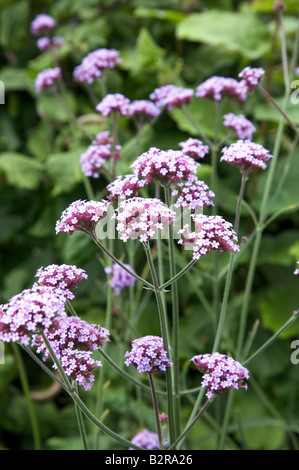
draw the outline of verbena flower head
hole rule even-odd
[[[209,146],[204,144],[201,140],[193,138],[189,138],[185,141],[183,141],[178,144],[181,148],[183,153],[188,156],[195,159],[201,159],[205,157],[209,152]]]
[[[150,99],[154,101],[160,108],[164,108],[170,110],[176,107],[180,107],[184,105],[184,104],[188,104],[192,101],[194,93],[193,89],[186,88],[170,84],[155,89],[150,95]]]
[[[45,334],[62,366],[68,378],[74,380],[86,390],[91,390],[94,380],[93,372],[95,368],[102,365],[99,360],[95,360],[92,356],[93,352],[106,342],[109,341],[109,331],[99,325],[91,324],[77,317],[64,316],[57,319],[45,332]],[[36,336],[33,341],[34,345],[38,346],[37,353],[43,353],[43,360],[49,359],[49,352],[43,340],[40,336]],[[53,368],[57,368],[54,363]]]
[[[194,356],[191,360],[196,366],[200,372],[204,373],[202,380],[201,385],[207,389],[206,397],[210,399],[224,391],[231,389],[236,389],[243,388],[247,390],[247,384],[244,384],[244,380],[249,380],[249,371],[237,361],[225,355],[216,352],[212,354],[205,354]]]
[[[129,106],[128,115],[130,118],[134,118],[138,121],[142,121],[146,118],[154,118],[158,117],[161,112],[160,108],[154,103],[148,100],[135,100],[131,102]]]
[[[179,150],[162,150],[152,147],[137,158],[131,166],[135,174],[140,178],[145,178],[148,183],[153,182],[159,182],[166,185],[188,179],[190,175],[195,173],[199,164],[190,157]]]
[[[37,284],[43,286],[50,286],[54,288],[60,294],[71,300],[75,297],[71,291],[72,290],[76,289],[80,281],[88,278],[86,272],[82,269],[74,265],[69,265],[63,264],[61,265],[53,264],[46,267],[41,267],[37,270],[36,275],[38,278]]]
[[[56,20],[49,15],[45,14],[40,14],[35,17],[35,19],[31,22],[30,29],[32,35],[36,36],[42,33],[46,33],[51,31],[56,25]]]
[[[37,92],[41,92],[53,86],[61,77],[61,71],[60,67],[56,67],[54,68],[49,68],[45,69],[39,73],[38,74],[35,79],[35,88]]]
[[[131,275],[118,264],[115,263],[111,266],[109,266],[104,269],[107,274],[110,275],[110,284],[113,289],[117,295],[120,295],[123,288],[135,285],[135,278]],[[134,269],[128,264],[124,264],[131,272],[135,273]]]
[[[256,168],[266,169],[266,162],[273,156],[261,145],[253,142],[247,139],[248,140],[240,140],[222,149],[222,156],[219,160],[238,166],[242,170],[249,172],[253,171]]]
[[[92,143],[94,145],[102,145],[111,144],[113,143],[113,139],[114,138],[110,137],[110,132],[107,130],[103,130],[105,131],[100,131],[96,136]]]
[[[296,268],[294,271],[294,275],[299,275],[299,268]],[[298,266],[299,265],[299,261],[297,261]]]
[[[145,179],[139,179],[136,175],[132,174],[126,175],[121,175],[117,177],[114,181],[107,185],[107,189],[109,193],[110,193],[108,197],[109,201],[114,202],[119,200],[123,200],[134,197],[138,197],[140,195],[139,192],[142,187],[144,187],[147,182]]]
[[[130,100],[120,93],[116,93],[114,94],[107,94],[100,103],[96,106],[96,110],[104,116],[106,117],[113,113],[118,113],[122,116],[127,116],[129,112],[129,108]]]
[[[265,71],[262,67],[257,68],[253,68],[249,66],[246,66],[238,75],[242,80],[246,86],[248,92],[252,92],[257,86],[265,73]]]
[[[232,78],[229,78],[217,76],[213,76],[197,86],[196,91],[196,97],[207,98],[212,99],[216,101],[221,101],[225,96],[229,96],[237,99],[241,101],[245,101],[247,97],[247,88],[244,83],[238,81]]]
[[[194,223],[195,228],[192,232],[188,224],[183,227],[178,233],[182,235],[182,238],[177,243],[192,248],[193,252],[193,259],[196,260],[213,250],[220,252],[234,251],[233,252],[239,251],[239,247],[236,243],[237,241],[237,237],[236,233],[233,229],[232,224],[228,222],[220,216],[208,216],[201,214],[192,214],[191,217]]]
[[[105,144],[100,144],[102,145],[94,144],[88,146],[87,150],[80,155],[80,163],[82,172],[88,177],[97,178],[101,175],[102,168],[106,161],[112,158],[120,159],[120,154],[121,146],[117,145],[113,151],[112,149],[112,145],[109,143]]]
[[[76,81],[81,82],[86,82],[91,85],[94,81],[94,80],[102,75],[102,71],[109,68],[114,68],[117,64],[121,62],[120,55],[119,51],[112,49],[101,48],[89,53],[86,57],[84,57],[80,65],[76,66],[73,72],[73,76]]]
[[[256,129],[254,125],[243,115],[236,115],[233,113],[228,113],[223,116],[224,120],[224,126],[235,131],[236,134],[239,139],[248,140],[252,140],[252,136]]]
[[[140,242],[145,243],[154,238],[159,230],[165,229],[175,220],[175,213],[166,206],[161,200],[154,198],[148,198],[134,197],[120,202],[112,217],[118,221],[116,228],[119,233],[119,238],[125,242],[131,239],[138,239]]]
[[[127,351],[125,355],[126,360],[125,361],[126,366],[132,365],[136,368],[139,373],[146,372],[151,373],[160,370],[165,372],[166,368],[172,366],[172,362],[168,359],[167,353],[164,349],[163,345],[163,341],[161,337],[148,335],[134,340],[132,343],[132,347],[131,352]]]
[[[29,344],[32,335],[38,333],[39,331],[49,327],[58,316],[66,316],[65,307],[65,300],[64,296],[59,295],[53,287],[45,286],[37,286],[30,289],[26,289],[19,294],[12,297],[7,304],[1,306],[0,311],[0,340],[7,342],[18,342],[25,345]]]
[[[148,429],[144,429],[134,436],[131,440],[132,443],[144,449],[149,450],[158,450],[160,449],[159,445],[159,441],[158,434],[150,431]],[[127,450],[135,450],[132,446]]]
[[[216,196],[215,195],[204,182],[198,179],[196,175],[191,175],[187,181],[181,183],[177,183],[177,187],[172,191],[172,195],[174,198],[174,203],[176,208],[183,207],[187,207],[190,209],[195,209],[199,207],[209,206],[214,205],[211,198]]]
[[[42,37],[38,38],[36,44],[38,48],[42,51],[48,50],[54,47],[58,48],[62,46],[64,44],[64,40],[62,37],[58,36],[55,36],[51,38],[49,37]]]
[[[56,223],[55,229],[57,234],[60,232],[65,232],[69,235],[78,230],[89,234],[93,232],[98,221],[106,215],[109,207],[109,202],[104,200],[100,201],[95,201],[77,200],[70,204],[70,206],[63,211],[61,217]]]

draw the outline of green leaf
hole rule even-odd
[[[79,150],[66,152],[56,153],[49,156],[45,164],[46,170],[49,176],[52,181],[54,186],[52,191],[52,195],[55,196],[62,193],[66,193],[72,190],[76,184],[82,181],[82,174],[80,164],[80,154],[87,149],[77,149]]]
[[[187,15],[183,13],[177,11],[166,9],[148,8],[140,7],[135,10],[134,14],[136,17],[143,18],[151,18],[159,20],[164,20],[173,23],[178,23],[184,19]]]
[[[273,0],[254,0],[251,5],[252,10],[257,12],[272,13],[274,4]],[[284,3],[286,7],[286,13],[293,12],[298,12],[299,10],[299,5],[297,0],[284,0]]]
[[[37,100],[37,108],[40,116],[53,122],[67,122],[71,120],[69,109],[74,113],[76,108],[76,99],[74,95],[68,92],[64,97],[62,102],[54,96],[46,92],[38,95]]]
[[[36,189],[39,185],[43,170],[43,167],[42,163],[32,158],[18,153],[12,152],[6,152],[1,154],[0,155],[0,170],[5,176],[9,184],[17,187],[23,189]]]
[[[237,53],[243,57],[252,60],[260,58],[270,51],[270,46],[269,34],[263,23],[261,23],[256,15],[246,12],[231,12],[218,10],[214,9],[203,13],[195,13],[188,16],[178,24],[176,32],[177,38],[196,42],[201,42],[226,49],[228,52]]]
[[[158,46],[151,36],[147,29],[142,28],[137,39],[136,48],[136,59],[135,66],[138,71],[141,70],[145,71],[146,70],[155,71],[159,69],[163,64],[164,50]]]

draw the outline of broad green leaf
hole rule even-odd
[[[34,87],[33,82],[25,69],[8,66],[2,68],[0,74],[0,79],[5,85],[5,92],[26,90],[32,92],[34,91]]]
[[[151,18],[159,20],[164,20],[173,23],[178,23],[184,19],[187,15],[183,13],[176,11],[167,9],[147,8],[139,7],[134,11],[134,15],[137,17],[142,18]]]
[[[140,32],[136,44],[136,63],[135,65],[137,70],[158,70],[163,63],[164,52],[163,49],[158,46],[151,36],[147,29],[143,28]]]
[[[43,170],[43,165],[38,161],[32,158],[18,153],[12,152],[6,152],[1,154],[0,155],[0,172],[5,175],[8,183],[19,188],[26,189],[36,189],[39,185]]]
[[[57,98],[47,92],[38,94],[37,103],[37,108],[40,116],[51,121],[56,122],[70,122],[72,119],[71,113],[74,113],[76,106],[76,100],[74,95],[70,93],[63,97]]]
[[[76,184],[82,181],[82,174],[80,164],[80,154],[87,149],[79,149],[76,151],[63,152],[50,155],[45,163],[46,171],[53,183],[52,195],[56,196],[59,194],[68,192],[72,190]]]
[[[251,5],[252,10],[258,12],[272,13],[273,11],[274,4],[273,0],[254,0]],[[284,0],[284,3],[286,7],[286,13],[293,12],[298,12],[299,10],[299,5],[297,0]]]
[[[274,122],[276,123],[280,121],[282,117],[282,115],[279,111],[273,104],[269,102],[265,104],[257,104],[253,110],[254,116],[256,120]],[[292,83],[293,92],[291,94],[285,113],[287,116],[294,124],[299,125],[299,116],[298,109],[299,97],[298,93],[299,89],[299,80],[294,80]],[[283,104],[284,98],[274,98],[277,105],[283,110]]]
[[[178,24],[176,32],[177,38],[196,42],[201,42],[225,49],[229,52],[237,53],[246,58],[252,60],[260,58],[270,51],[270,39],[268,31],[255,14],[251,14],[247,12],[231,12],[218,10],[214,9],[203,13],[195,13],[188,16]]]

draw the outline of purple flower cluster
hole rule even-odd
[[[233,165],[238,166],[242,170],[247,172],[251,172],[256,168],[266,169],[266,162],[273,156],[261,145],[253,142],[247,139],[248,140],[239,140],[229,146],[222,149],[222,156],[219,161],[225,161]]]
[[[175,203],[175,207],[187,207],[190,209],[195,209],[199,207],[209,206],[213,205],[211,198],[216,196],[215,195],[204,182],[198,179],[196,175],[191,175],[187,181],[183,182],[177,183],[177,188],[172,191],[172,195],[174,198]]]
[[[150,95],[150,99],[154,101],[159,108],[166,108],[168,111],[176,107],[181,107],[185,104],[189,104],[192,100],[194,94],[194,90],[170,84],[155,89]]]
[[[147,198],[135,197],[120,202],[112,217],[118,221],[116,228],[119,233],[120,239],[125,242],[131,239],[137,239],[142,243],[146,243],[151,239],[153,239],[158,231],[167,228],[173,221],[175,217],[175,213],[166,206],[161,200],[154,198]]]
[[[231,389],[236,389],[243,388],[247,390],[247,384],[242,383],[249,378],[249,371],[237,361],[225,355],[216,352],[212,354],[205,354],[194,356],[191,360],[196,366],[200,372],[204,372],[201,385],[207,389],[206,397],[210,399],[224,391]]]
[[[0,340],[7,342],[18,342],[25,345],[29,344],[31,336],[46,328],[50,327],[54,320],[59,316],[66,317],[65,306],[65,298],[57,293],[53,287],[45,286],[36,286],[31,289],[26,289],[19,294],[12,297],[7,304],[0,306]]]
[[[38,74],[35,79],[35,87],[37,92],[41,92],[53,86],[61,77],[61,71],[60,67],[56,67],[54,68],[49,68],[45,69],[39,73]]]
[[[127,351],[125,355],[126,360],[125,361],[126,366],[132,365],[136,368],[139,373],[146,372],[151,373],[160,370],[165,372],[166,368],[172,366],[172,363],[169,359],[166,352],[163,347],[163,341],[161,337],[148,335],[134,340],[132,343],[132,347],[131,352]]]
[[[49,328],[45,330],[45,334],[52,347],[68,378],[74,380],[86,390],[91,390],[94,381],[93,370],[102,365],[100,361],[96,360],[92,357],[93,351],[109,340],[109,331],[99,325],[91,324],[77,317],[72,317],[64,316],[56,319]],[[41,337],[37,335],[33,340],[33,344],[37,346],[37,353],[43,353],[43,360],[47,360],[50,356],[46,345]],[[53,368],[57,367],[54,363]]]
[[[205,157],[209,152],[209,148],[208,145],[203,144],[201,140],[193,138],[189,138],[185,141],[183,141],[178,144],[181,148],[183,153],[188,156],[195,159],[201,159]]]
[[[196,172],[198,165],[193,159],[179,150],[163,150],[153,147],[146,152],[145,152],[136,159],[131,166],[136,176],[146,179],[148,183],[153,182],[159,182],[166,185],[188,179],[190,175]]]
[[[98,221],[106,215],[108,210],[109,202],[104,200],[100,201],[93,201],[77,200],[70,204],[62,213],[60,219],[56,223],[56,234],[60,232],[65,232],[69,235],[78,230],[89,234],[93,232]]]
[[[145,179],[140,179],[134,175],[129,174],[127,175],[122,175],[117,177],[114,181],[107,185],[107,189],[110,194],[109,194],[108,198],[110,202],[115,202],[133,197],[139,197],[139,190],[147,183]]]
[[[143,119],[144,118],[154,118],[158,117],[161,111],[159,107],[155,104],[148,100],[135,100],[130,103],[128,111],[128,115],[130,118],[134,118],[139,121]]]
[[[53,19],[50,15],[44,14],[40,14],[35,17],[35,19],[31,22],[30,29],[32,35],[37,36],[41,34],[48,33],[56,26],[56,22],[54,18]]]
[[[224,120],[224,126],[235,131],[236,134],[239,139],[252,140],[252,136],[256,129],[254,125],[243,115],[236,115],[233,113],[228,113],[223,116]]]
[[[229,78],[217,76],[213,76],[197,86],[196,91],[196,97],[204,98],[208,98],[212,99],[216,101],[220,101],[226,96],[230,96],[235,98],[241,101],[245,101],[247,97],[247,87],[244,81],[240,82],[232,78]]]
[[[115,263],[111,266],[109,266],[104,269],[106,274],[110,275],[110,284],[113,289],[117,295],[120,295],[122,289],[129,286],[133,286],[135,283],[135,278],[131,275],[118,264]],[[136,273],[133,269],[129,264],[125,264],[126,268],[128,268],[131,272]]]
[[[109,68],[114,68],[116,64],[120,63],[122,61],[119,57],[119,51],[112,49],[101,48],[89,53],[86,57],[84,57],[80,65],[74,68],[73,75],[74,79],[79,82],[86,82],[91,85],[94,81],[94,80],[102,75],[102,71]]]
[[[96,106],[96,110],[104,116],[106,117],[113,113],[118,113],[122,116],[128,116],[129,110],[130,100],[120,93],[113,94],[107,94],[100,103]]]
[[[265,74],[265,70],[261,67],[257,68],[253,68],[249,66],[247,66],[238,74],[239,78],[243,79],[242,80],[241,83],[243,82],[244,83],[246,87],[248,92],[250,92],[254,91],[254,90],[261,80],[264,74]]]
[[[47,268],[41,267],[36,271],[36,277],[38,277],[37,285],[44,286],[49,286],[55,288],[56,292],[70,300],[74,298],[74,294],[70,291],[77,288],[79,282],[84,279],[88,279],[87,273],[82,269],[74,265],[68,265],[64,264],[60,265],[53,264],[46,267]]]
[[[99,178],[102,168],[106,161],[112,158],[120,159],[120,154],[121,146],[117,145],[113,151],[111,142],[106,144],[93,144],[88,147],[87,150],[80,155],[80,159],[81,169],[84,174],[88,177]]]
[[[144,449],[149,450],[158,450],[160,449],[159,444],[158,434],[150,431],[148,429],[144,429],[134,436],[131,440],[132,443]],[[133,450],[135,449],[130,447],[128,450]]]
[[[201,214],[192,214],[191,216],[194,223],[195,229],[194,231],[190,231],[190,227],[187,223],[178,233],[182,235],[182,237],[177,243],[186,246],[190,246],[193,250],[193,259],[196,260],[213,250],[220,252],[234,251],[233,252],[239,251],[239,246],[234,242],[237,242],[237,235],[233,229],[232,224],[223,219],[221,216],[208,216]]]
[[[48,50],[55,47],[55,48],[59,48],[60,47],[64,44],[64,40],[63,38],[59,36],[55,36],[51,38],[46,36],[46,37],[39,37],[36,43],[38,48],[42,51]]]

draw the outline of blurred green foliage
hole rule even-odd
[[[284,92],[279,38],[274,17],[272,0],[256,0],[252,2],[227,0],[85,0],[36,1],[32,0],[0,0],[0,79],[5,83],[5,105],[0,105],[0,242],[1,246],[0,283],[1,304],[7,302],[11,296],[32,285],[37,268],[53,263],[77,264],[88,272],[88,278],[78,289],[74,306],[83,318],[104,325],[106,280],[96,248],[79,233],[67,238],[55,236],[55,223],[69,203],[86,195],[78,157],[89,143],[85,131],[94,135],[109,124],[97,114],[86,90],[72,80],[72,71],[87,53],[99,47],[119,49],[123,64],[108,73],[108,91],[122,93],[131,99],[147,99],[154,88],[169,83],[193,87],[212,75],[237,77],[238,72],[246,65],[265,67],[266,73],[266,88],[279,103]],[[299,257],[299,223],[298,206],[299,150],[288,161],[293,135],[288,129],[284,136],[273,192],[271,214],[280,213],[266,229],[260,252],[250,305],[248,328],[252,328],[256,320],[261,321],[251,351],[271,337],[299,306],[298,281],[293,275],[295,262]],[[290,341],[299,335],[299,323],[295,323],[258,360],[250,364],[251,381],[248,392],[240,392],[236,398],[228,448],[261,449],[290,449],[298,447],[299,406],[298,401],[298,367],[290,362]],[[190,373],[188,361],[192,355],[210,351],[214,333],[213,322],[204,307],[203,297],[209,305],[212,297],[211,281],[204,274],[209,272],[211,260],[208,256],[196,265],[192,274],[180,282],[180,354],[183,378],[186,386],[199,387],[198,373]],[[51,385],[50,379],[22,352],[31,392],[43,392],[34,402],[43,449],[81,449],[73,404],[60,391],[49,398],[42,395]],[[13,350],[6,346],[5,364],[0,366],[0,449],[33,449],[34,444],[28,411]],[[109,368],[105,366],[104,401],[105,423],[129,439],[143,426],[154,428],[150,395],[137,391]],[[34,89],[34,79],[38,72],[53,65],[49,52],[40,53],[30,32],[30,23],[41,11],[49,14],[57,20],[56,34],[66,38],[58,56],[66,80],[68,105],[84,127],[76,127],[56,99],[46,93],[38,95]],[[242,106],[228,102],[226,110],[245,114],[258,128],[254,139],[272,151],[280,114],[256,92]],[[158,126],[145,129],[142,140],[142,150],[152,146],[177,149],[180,141],[195,133],[179,109],[161,116]],[[222,351],[233,351],[238,317],[241,308],[251,244],[238,263],[229,304],[228,320],[221,344]],[[215,449],[226,398],[221,396],[215,411],[211,411],[193,428],[188,442],[191,449]],[[132,337],[127,328],[128,298],[125,293],[119,304],[115,301],[113,323],[114,340],[109,346],[109,354],[121,365],[127,341]],[[218,191],[220,214],[232,221],[239,185],[239,174],[234,168],[221,167]],[[144,300],[133,313],[139,334],[159,333],[151,318],[156,305],[150,294],[144,294]],[[120,130],[123,158],[118,167],[119,174],[126,173],[134,158],[135,130],[129,122],[122,120]],[[214,111],[213,102],[203,101],[191,106],[191,113],[197,124],[209,135],[213,135]],[[246,200],[258,215],[266,177],[265,172],[259,172],[250,179],[246,191]],[[298,2],[289,0],[285,14],[287,49],[291,51],[297,26]],[[253,229],[251,216],[246,207],[242,210],[241,229],[245,235]],[[103,192],[108,182],[103,177],[90,183],[98,196]],[[105,449],[119,447],[105,436],[98,435],[98,447]],[[99,391],[96,387],[90,392],[81,394],[92,409]],[[278,197],[273,196],[288,162],[291,166]],[[183,400],[182,417],[187,420],[194,395]],[[208,159],[198,171],[209,184],[210,169]],[[289,103],[288,114],[298,124],[298,107]],[[136,270],[142,271],[145,259],[136,252]],[[92,443],[96,436],[95,429],[88,425],[89,436]],[[101,89],[97,84],[94,89],[100,101]],[[121,244],[117,249],[117,257],[124,254]],[[224,267],[228,258],[222,256],[220,269]]]

